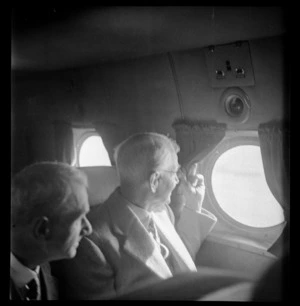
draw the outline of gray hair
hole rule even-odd
[[[180,149],[177,143],[172,139],[162,134],[151,132],[147,132],[143,133],[138,133],[131,136],[119,144],[114,150],[114,158],[121,184],[124,182],[131,184],[135,184],[146,181],[151,173],[163,164],[170,153],[178,153]]]
[[[61,212],[73,208],[68,206],[68,203],[74,195],[73,194],[72,184],[75,183],[87,187],[88,183],[87,178],[83,172],[76,168],[67,164],[59,162],[39,162],[26,167],[13,177],[11,189],[11,207],[12,225],[25,225],[30,223],[35,216],[46,216],[54,218],[60,218]]]

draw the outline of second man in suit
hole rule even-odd
[[[10,266],[10,300],[54,300],[59,299],[56,280],[51,273],[49,262],[56,260],[73,258],[76,254],[78,245],[83,236],[88,235],[93,231],[86,215],[89,209],[87,190],[87,178],[81,171],[67,164],[56,162],[39,162],[25,168],[13,177],[11,196],[11,243]]]

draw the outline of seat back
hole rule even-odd
[[[80,167],[79,169],[83,171],[87,175],[88,181],[88,190],[89,202],[91,206],[96,204],[103,203],[119,185],[119,180],[115,166],[96,166],[94,167]]]

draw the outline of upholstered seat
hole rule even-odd
[[[96,204],[102,203],[106,200],[119,184],[119,180],[115,166],[98,166],[96,167],[81,167],[80,169],[85,172],[88,178],[88,185],[89,183],[88,193],[90,205],[92,206]]]

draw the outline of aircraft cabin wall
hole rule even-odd
[[[200,120],[214,120],[227,123],[227,127],[237,129],[256,129],[261,122],[284,118],[285,85],[285,73],[284,42],[282,36],[249,41],[255,85],[241,87],[249,97],[252,108],[249,120],[245,124],[234,125],[221,114],[219,107],[219,99],[226,88],[212,88],[211,86],[203,49],[198,49],[171,53],[178,81],[178,88],[173,76],[168,54],[164,54],[119,62],[99,64],[94,66],[67,70],[34,72],[18,71],[14,72],[12,79],[13,119],[13,127],[14,139],[13,145],[14,171],[18,171],[34,158],[46,159],[54,149],[52,121],[61,120],[78,125],[89,126],[93,123],[100,122],[106,122],[118,125],[123,138],[137,131],[155,131],[168,134],[175,138],[175,133],[172,127],[173,120],[183,117]],[[179,104],[177,88],[179,89],[182,100]]]

